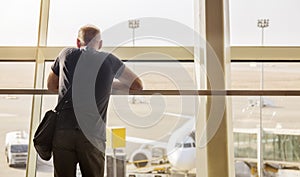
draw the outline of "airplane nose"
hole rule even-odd
[[[168,155],[168,159],[169,161],[176,169],[186,171],[186,170],[190,170],[196,167],[195,165],[196,163],[196,151],[194,147],[190,147],[192,148],[179,148],[177,149],[172,153]]]

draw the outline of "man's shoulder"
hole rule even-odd
[[[59,56],[66,56],[75,52],[80,52],[80,49],[73,47],[67,47],[65,48],[64,48],[60,51]]]
[[[100,55],[107,56],[113,55],[109,52],[105,51],[98,51],[96,52]]]
[[[114,63],[120,61],[120,59],[118,57],[111,53],[107,51],[100,51],[92,49],[85,49],[83,50],[84,55],[81,57],[90,57],[95,59],[98,60],[100,59],[102,62]]]
[[[104,51],[96,51],[96,55],[100,57],[100,58],[107,59],[116,59],[117,57],[112,54],[112,53]]]
[[[80,51],[80,49],[79,48],[71,47],[65,47],[67,48],[63,48],[62,51],[62,52],[67,53],[71,53]]]

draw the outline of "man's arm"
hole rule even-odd
[[[53,92],[58,93],[59,79],[59,77],[51,70],[49,75],[48,77],[47,84],[48,90]]]
[[[118,81],[114,81],[113,84],[113,89],[122,90],[129,90],[127,89],[134,90],[142,90],[143,88],[142,82],[140,78],[127,67],[125,66],[124,70],[120,76],[119,75]]]

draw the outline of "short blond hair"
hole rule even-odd
[[[87,24],[89,25],[85,25],[80,28],[78,34],[78,39],[86,45],[90,42],[98,35],[100,35],[100,29],[97,27],[93,25]]]

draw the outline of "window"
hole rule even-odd
[[[1,40],[0,42],[0,46],[33,46],[37,45],[38,30],[39,14],[40,0],[29,0],[25,1],[13,0],[1,2],[0,11],[1,26],[0,31],[0,36]]]
[[[180,24],[186,25],[193,29],[194,24],[193,1],[189,0],[166,0],[162,1],[156,0],[149,1],[129,0],[125,0],[121,1],[117,0],[105,0],[101,1],[93,0],[88,0],[83,2],[79,0],[67,0],[63,1],[55,0],[51,1],[49,24],[48,45],[53,46],[53,45],[60,46],[73,46],[75,45],[78,29],[85,24],[93,24],[99,26],[104,34],[103,37],[108,39],[103,41],[105,46],[125,45],[132,45],[130,41],[132,38],[132,30],[128,26],[128,20],[133,19],[140,18],[140,27],[136,31],[136,35],[145,34],[148,36],[154,36],[155,32],[162,30],[171,32],[176,30],[168,27],[156,26],[154,27],[152,23],[142,18],[145,17],[151,17],[164,18],[176,21]],[[136,45],[175,45],[165,42],[161,39],[149,40],[144,41],[140,40],[136,40]],[[110,34],[106,38],[107,31],[117,39],[122,41],[115,43],[110,41]],[[153,33],[149,33],[149,27],[151,27]]]
[[[27,163],[27,153],[29,140],[28,137],[30,122],[31,112],[32,96],[28,95],[0,95],[0,130],[1,128],[0,137],[0,151],[4,158],[0,158],[0,175],[3,176],[10,174],[9,176],[25,176],[26,170],[23,165]],[[19,170],[14,169],[19,167]]]
[[[32,95],[0,95],[0,130],[1,128],[0,137],[0,148],[1,154],[5,154],[5,158],[1,158],[0,167],[0,176],[10,174],[10,176],[25,176],[25,169],[16,170],[10,167],[11,166],[21,167],[18,165],[23,165],[27,163],[27,150],[29,141],[28,137],[30,121],[32,104]],[[34,67],[36,65],[32,62],[0,62],[0,88],[33,88],[34,77]]]
[[[262,18],[264,19],[266,18],[270,20],[269,27],[264,29],[264,44],[268,46],[296,46],[300,45],[300,34],[299,36],[300,27],[299,23],[297,23],[300,13],[297,7],[299,7],[299,1],[295,0],[276,1],[268,0],[260,1],[262,0],[254,0],[250,1],[246,0],[230,0],[230,13],[231,45],[237,46],[240,45],[257,46],[261,45],[262,31],[257,26],[257,20]]]
[[[263,158],[263,163],[267,164],[272,162],[277,161],[285,165],[299,161],[299,138],[300,132],[297,130],[300,125],[298,120],[299,110],[297,104],[300,98],[290,96],[286,97],[280,96],[232,96],[232,116],[234,132],[234,152],[236,160],[241,160],[247,162],[257,159],[260,152]],[[235,62],[231,64],[232,89],[242,89],[289,90],[298,89],[299,81],[299,63],[295,62],[284,62],[244,63]],[[262,153],[259,149],[259,143],[262,147]],[[263,136],[260,141],[260,134],[261,130]],[[237,167],[236,170],[242,169]],[[265,172],[269,172],[265,168]]]
[[[34,77],[35,63],[33,62],[1,62],[0,65],[0,88],[33,88],[34,84]]]

